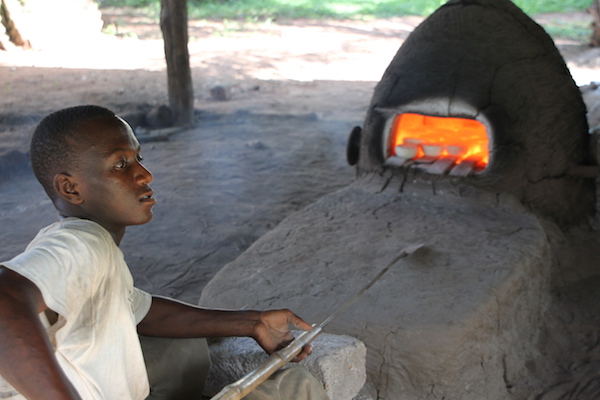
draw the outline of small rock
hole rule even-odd
[[[217,85],[210,89],[211,98],[214,100],[219,101],[226,101],[231,99],[231,88],[226,86]]]
[[[258,140],[253,140],[246,142],[245,146],[252,149],[259,150],[266,149],[267,147],[262,141]]]
[[[173,116],[170,107],[165,105],[161,105],[157,107],[153,107],[146,115],[145,118],[147,127],[154,129],[163,128],[169,127],[173,125]]]

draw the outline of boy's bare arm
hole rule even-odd
[[[38,314],[47,309],[40,291],[32,282],[20,275],[0,265],[0,338],[0,374],[17,390],[28,399],[40,399],[67,400],[81,399],[59,365]]]
[[[208,310],[164,298],[154,297],[150,311],[138,326],[138,331],[141,335],[164,337],[253,337],[265,351],[270,354],[288,344],[293,340],[293,336],[289,329],[290,325],[302,330],[309,330],[313,327],[289,310],[249,311],[236,311]],[[305,358],[311,352],[308,345],[295,361]]]

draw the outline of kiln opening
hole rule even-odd
[[[489,136],[485,125],[479,121],[471,118],[443,117],[433,116],[414,113],[400,113],[389,118],[386,125],[383,143],[384,147],[383,152],[386,158],[385,164],[391,166],[416,166],[431,173],[464,176],[483,171],[489,163],[490,156],[489,152],[490,144]]]

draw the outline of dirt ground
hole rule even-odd
[[[122,246],[139,288],[196,303],[205,284],[220,269],[288,215],[354,180],[354,170],[345,163],[345,144],[351,128],[362,123],[374,87],[400,45],[422,18],[407,17],[365,22],[347,21],[279,21],[272,23],[190,21],[190,48],[197,116],[196,128],[169,136],[168,140],[143,143],[144,164],[154,173],[153,187],[158,201],[152,223],[130,228]],[[112,9],[103,18],[119,34],[71,37],[67,45],[50,45],[38,50],[11,49],[0,53],[0,222],[0,261],[20,253],[39,229],[56,219],[52,206],[26,167],[28,140],[37,122],[47,113],[70,105],[89,104],[103,105],[119,113],[167,103],[165,64],[159,26],[147,17]],[[561,40],[556,41],[577,83],[582,86],[600,79],[600,51],[578,42]],[[600,101],[596,90],[587,89],[586,95],[592,127],[600,124],[596,106]],[[586,13],[539,16],[540,23],[555,18],[591,20]],[[231,96],[226,102],[213,99],[209,89],[223,85]]]
[[[146,226],[131,228],[122,245],[139,287],[195,303],[203,286],[219,268],[236,257],[254,241],[290,213],[351,181],[354,173],[345,162],[345,139],[353,126],[362,122],[372,89],[400,43],[420,19],[411,17],[403,21],[384,21],[376,26],[335,22],[243,25],[190,21],[190,47],[198,128],[171,136],[169,141],[144,144],[145,163],[155,175],[154,189],[158,200],[153,221]],[[11,50],[0,54],[0,156],[4,154],[0,198],[0,219],[11,231],[3,230],[0,260],[20,252],[39,228],[56,218],[51,206],[26,168],[26,155],[29,138],[38,120],[53,110],[79,104],[101,104],[123,114],[144,106],[167,104],[166,77],[160,29],[154,21],[120,13],[105,15],[106,21],[119,24],[120,36],[94,36],[86,46],[52,47],[34,51]],[[228,88],[231,95],[228,101],[214,101],[209,90],[218,85]]]
[[[131,229],[122,245],[137,282],[142,288],[196,303],[203,286],[222,265],[231,260],[291,212],[352,181],[355,172],[345,163],[345,142],[352,127],[362,122],[374,87],[400,45],[422,18],[411,17],[365,23],[346,21],[281,21],[277,24],[189,21],[190,49],[197,117],[197,128],[174,135],[166,142],[152,142],[143,147],[146,164],[155,175],[154,189],[159,200],[152,223]],[[99,104],[120,113],[168,103],[163,45],[159,27],[154,20],[122,10],[113,10],[102,15],[106,26],[112,26],[117,35],[87,35],[65,47],[46,43],[42,49],[26,51],[15,49],[0,54],[0,151],[2,174],[0,198],[1,225],[12,227],[10,233],[3,229],[0,260],[19,253],[40,227],[55,218],[52,207],[26,169],[26,153],[31,132],[42,117],[55,109],[81,104]],[[212,99],[210,88],[224,86],[231,95],[225,102]]]

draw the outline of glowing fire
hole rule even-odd
[[[489,162],[489,140],[485,126],[479,121],[472,119],[449,117],[434,117],[411,113],[405,113],[395,116],[389,138],[388,157],[396,156],[405,159],[417,159],[425,157],[434,159],[444,157],[456,157],[456,165],[465,160],[471,161],[476,169],[483,169]]]

